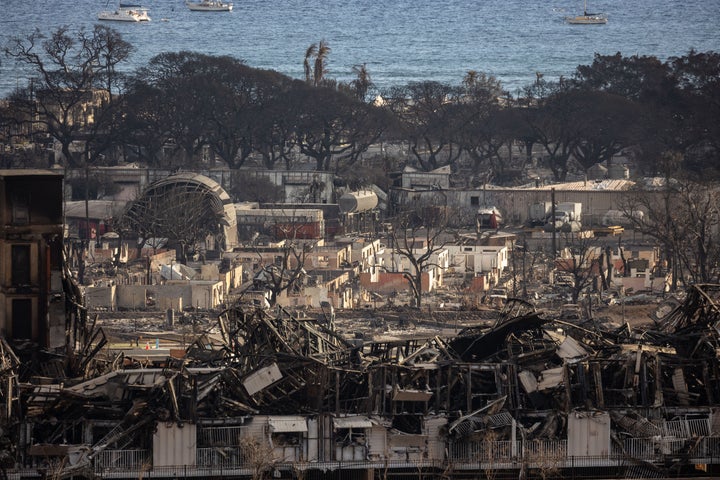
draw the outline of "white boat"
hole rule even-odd
[[[603,13],[588,13],[587,8],[587,0],[585,0],[584,7],[584,11],[583,15],[571,16],[565,17],[566,22],[570,24],[606,24],[608,20],[606,15]]]
[[[148,14],[148,9],[136,4],[125,4],[121,3],[116,11],[103,11],[98,14],[98,20],[132,22],[150,21],[151,20]]]
[[[233,2],[226,2],[219,0],[201,0],[196,2],[187,1],[185,2],[188,8],[192,11],[231,11],[233,7]]]

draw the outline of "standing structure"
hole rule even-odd
[[[0,332],[7,339],[14,343],[29,341],[43,348],[64,345],[65,314],[63,302],[53,302],[54,293],[62,293],[62,236],[63,232],[62,195],[63,175],[49,170],[0,170]]]

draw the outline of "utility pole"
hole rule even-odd
[[[517,280],[516,269],[515,246],[515,242],[513,239],[511,246],[512,271],[513,273],[513,292],[512,294],[513,298],[517,298]]]
[[[528,248],[526,239],[523,239],[523,244],[522,267],[523,289],[523,299],[527,301],[527,281],[526,266],[526,262],[525,264],[526,258],[527,248]]]
[[[552,251],[553,261],[555,261],[555,257],[557,254],[557,234],[555,226],[555,188],[550,188],[550,203],[552,203],[552,211],[551,215],[550,220],[552,226],[553,242],[552,247]]]

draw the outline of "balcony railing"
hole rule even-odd
[[[376,468],[380,466],[391,468],[446,468],[450,466],[454,469],[502,472],[524,468],[548,471],[583,468],[630,468],[634,466],[663,465],[678,463],[689,465],[705,465],[720,464],[720,437],[670,438],[653,437],[649,438],[631,438],[612,444],[607,455],[567,456],[567,440],[534,441],[452,442],[448,445],[446,458],[433,459],[419,455],[424,460],[404,461],[383,459],[372,460],[356,458],[352,460],[339,460],[328,462],[302,462],[302,468],[326,470]],[[147,477],[162,477],[166,474],[203,477],[238,475],[251,470],[253,466],[244,461],[241,447],[236,446],[199,447],[196,451],[195,465],[181,465],[173,467],[152,467],[152,454],[150,450],[104,450],[94,458],[94,471],[100,476],[106,478],[126,478],[131,471]],[[288,462],[287,455],[284,461],[280,459],[271,465],[278,470],[297,469],[299,464]],[[228,430],[229,438],[234,438],[236,433]],[[302,458],[297,451],[297,458]]]

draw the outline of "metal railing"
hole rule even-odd
[[[325,470],[374,468],[387,467],[391,469],[414,468],[438,468],[468,471],[474,470],[499,472],[522,469],[549,471],[584,468],[648,468],[653,465],[661,466],[676,463],[690,466],[720,464],[720,437],[699,437],[682,439],[654,437],[650,438],[631,438],[613,444],[606,455],[567,456],[567,440],[529,441],[451,442],[448,446],[446,457],[441,459],[408,460],[364,459],[297,463],[284,461],[276,454],[277,462],[269,462],[276,469],[292,470],[301,467],[308,470],[317,469]],[[147,477],[159,477],[178,475],[190,477],[238,475],[253,468],[245,460],[240,447],[236,446],[197,447],[194,465],[182,465],[171,467],[152,467],[152,452],[148,450],[106,450],[98,453],[94,460],[94,470],[99,476],[107,478],[126,478],[129,473],[135,472]]]
[[[231,426],[227,427],[206,427],[198,429],[198,445],[203,447],[208,446],[215,446],[219,445],[224,446],[235,446],[239,445],[243,430],[247,430],[247,426]]]
[[[148,450],[108,450],[107,449],[98,453],[94,458],[96,471],[111,470],[115,469],[124,470],[139,470],[145,468],[149,468],[152,464],[152,453]]]

